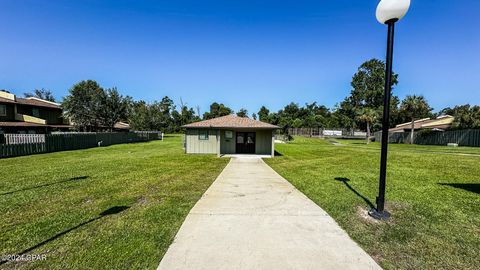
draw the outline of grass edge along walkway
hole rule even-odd
[[[416,146],[390,146],[387,179],[387,209],[392,212],[392,219],[387,223],[374,222],[366,216],[366,210],[374,204],[378,189],[378,171],[380,152],[379,147],[372,145],[372,149],[357,147],[335,146],[324,140],[303,138],[296,137],[294,141],[288,144],[278,144],[275,149],[282,155],[272,159],[265,160],[270,166],[316,203],[324,209],[385,269],[478,269],[480,253],[480,169],[480,157],[473,156],[441,155],[436,153],[403,151],[399,148],[416,148]],[[450,151],[463,151],[462,148]],[[436,151],[436,146],[431,146]]]
[[[46,255],[46,259],[32,262],[10,262],[0,266],[6,269],[155,269],[190,210],[227,164],[228,159],[220,159],[213,155],[185,155],[181,146],[181,136],[166,136],[164,141],[130,144],[19,157],[0,160],[0,209],[2,216],[0,223],[0,254],[18,254],[25,250],[27,254]]]

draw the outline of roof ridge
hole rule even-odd
[[[60,103],[58,103],[50,101],[36,97],[27,97],[22,99],[36,100],[40,102],[44,102],[45,103],[54,105],[59,106],[60,106]]]
[[[189,128],[193,128],[197,127],[198,128],[264,128],[275,129],[279,128],[278,126],[251,118],[238,116],[233,114],[222,116],[214,118],[192,123],[184,125],[181,127]]]

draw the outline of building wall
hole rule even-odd
[[[14,111],[15,105],[10,103],[0,103],[0,105],[6,105],[7,116],[0,116],[0,121],[4,121],[7,122],[11,121],[15,121],[15,113]]]
[[[270,130],[258,130],[260,131],[256,131],[256,154],[269,155],[271,155],[272,149],[272,131]]]
[[[195,154],[195,153],[202,154],[217,154],[217,130],[211,129],[208,130],[209,134],[208,140],[200,140],[198,134],[199,136],[199,129],[186,129],[186,153],[190,153]]]
[[[63,112],[59,109],[54,109],[42,107],[30,106],[21,105],[17,105],[17,109],[19,114],[30,115],[28,116],[33,116],[33,108],[37,108],[39,111],[39,118],[43,119],[47,121],[47,124],[63,124],[62,113]]]
[[[188,129],[186,132],[186,153],[207,154],[217,154],[217,130],[213,129],[209,130],[209,140],[199,140],[199,129]],[[272,130],[242,130],[242,132],[255,132],[256,134],[255,154],[270,155],[272,154]],[[236,131],[233,129],[233,138],[227,139],[225,135],[226,130],[220,130],[220,154],[235,154],[236,150]]]
[[[233,138],[229,139],[226,138],[225,134],[226,130],[221,130],[221,154],[235,154],[236,146],[235,142],[236,138],[236,132],[232,130],[233,132]]]
[[[272,143],[272,130],[243,130],[240,132],[255,132],[256,134],[255,154],[271,155]],[[225,130],[221,130],[221,154],[236,154],[236,132],[237,131],[233,130],[233,138],[228,140],[225,136]]]

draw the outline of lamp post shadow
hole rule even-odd
[[[0,193],[0,196],[13,194],[16,193],[31,190],[50,186],[64,183],[78,181],[83,180],[89,178],[89,176],[77,176],[79,177],[74,177],[67,179],[55,182],[48,183],[35,186],[28,187],[21,189],[16,190],[3,193]]]
[[[480,183],[438,183],[439,185],[453,187],[453,188],[462,189],[466,191],[473,192],[473,193],[480,194]]]
[[[348,182],[350,181],[350,179],[342,177],[335,177],[334,179],[337,181],[341,182],[350,190],[356,195],[364,200],[367,205],[371,208],[373,208],[375,207],[373,203],[366,197],[364,196],[353,188]]]

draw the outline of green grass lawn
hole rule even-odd
[[[389,144],[389,148],[396,151],[405,151],[418,152],[425,153],[423,152],[444,153],[448,154],[450,153],[463,154],[480,155],[480,148],[476,147],[458,147],[440,146],[422,145],[400,144]],[[381,143],[377,142],[371,142],[370,144],[366,144],[365,140],[357,140],[335,139],[329,141],[335,141],[343,145],[348,146],[356,146],[360,147],[367,148],[377,149],[381,147]]]
[[[480,156],[469,156],[462,153],[480,155],[480,148],[452,148],[432,146],[390,145],[387,181],[387,209],[393,214],[389,222],[375,222],[365,215],[378,193],[378,178],[380,146],[377,142],[367,146],[361,141],[338,140],[343,146],[335,146],[325,140],[301,138],[297,137],[292,143],[276,145],[276,150],[282,155],[265,161],[273,168],[324,209],[385,269],[480,269]]]
[[[1,269],[155,269],[189,211],[225,166],[229,159],[220,159],[213,155],[185,155],[181,149],[181,136],[169,136],[163,141],[123,145],[5,159],[0,159],[0,255],[25,253],[30,254],[46,254],[47,260],[32,262],[11,262],[0,265]]]

